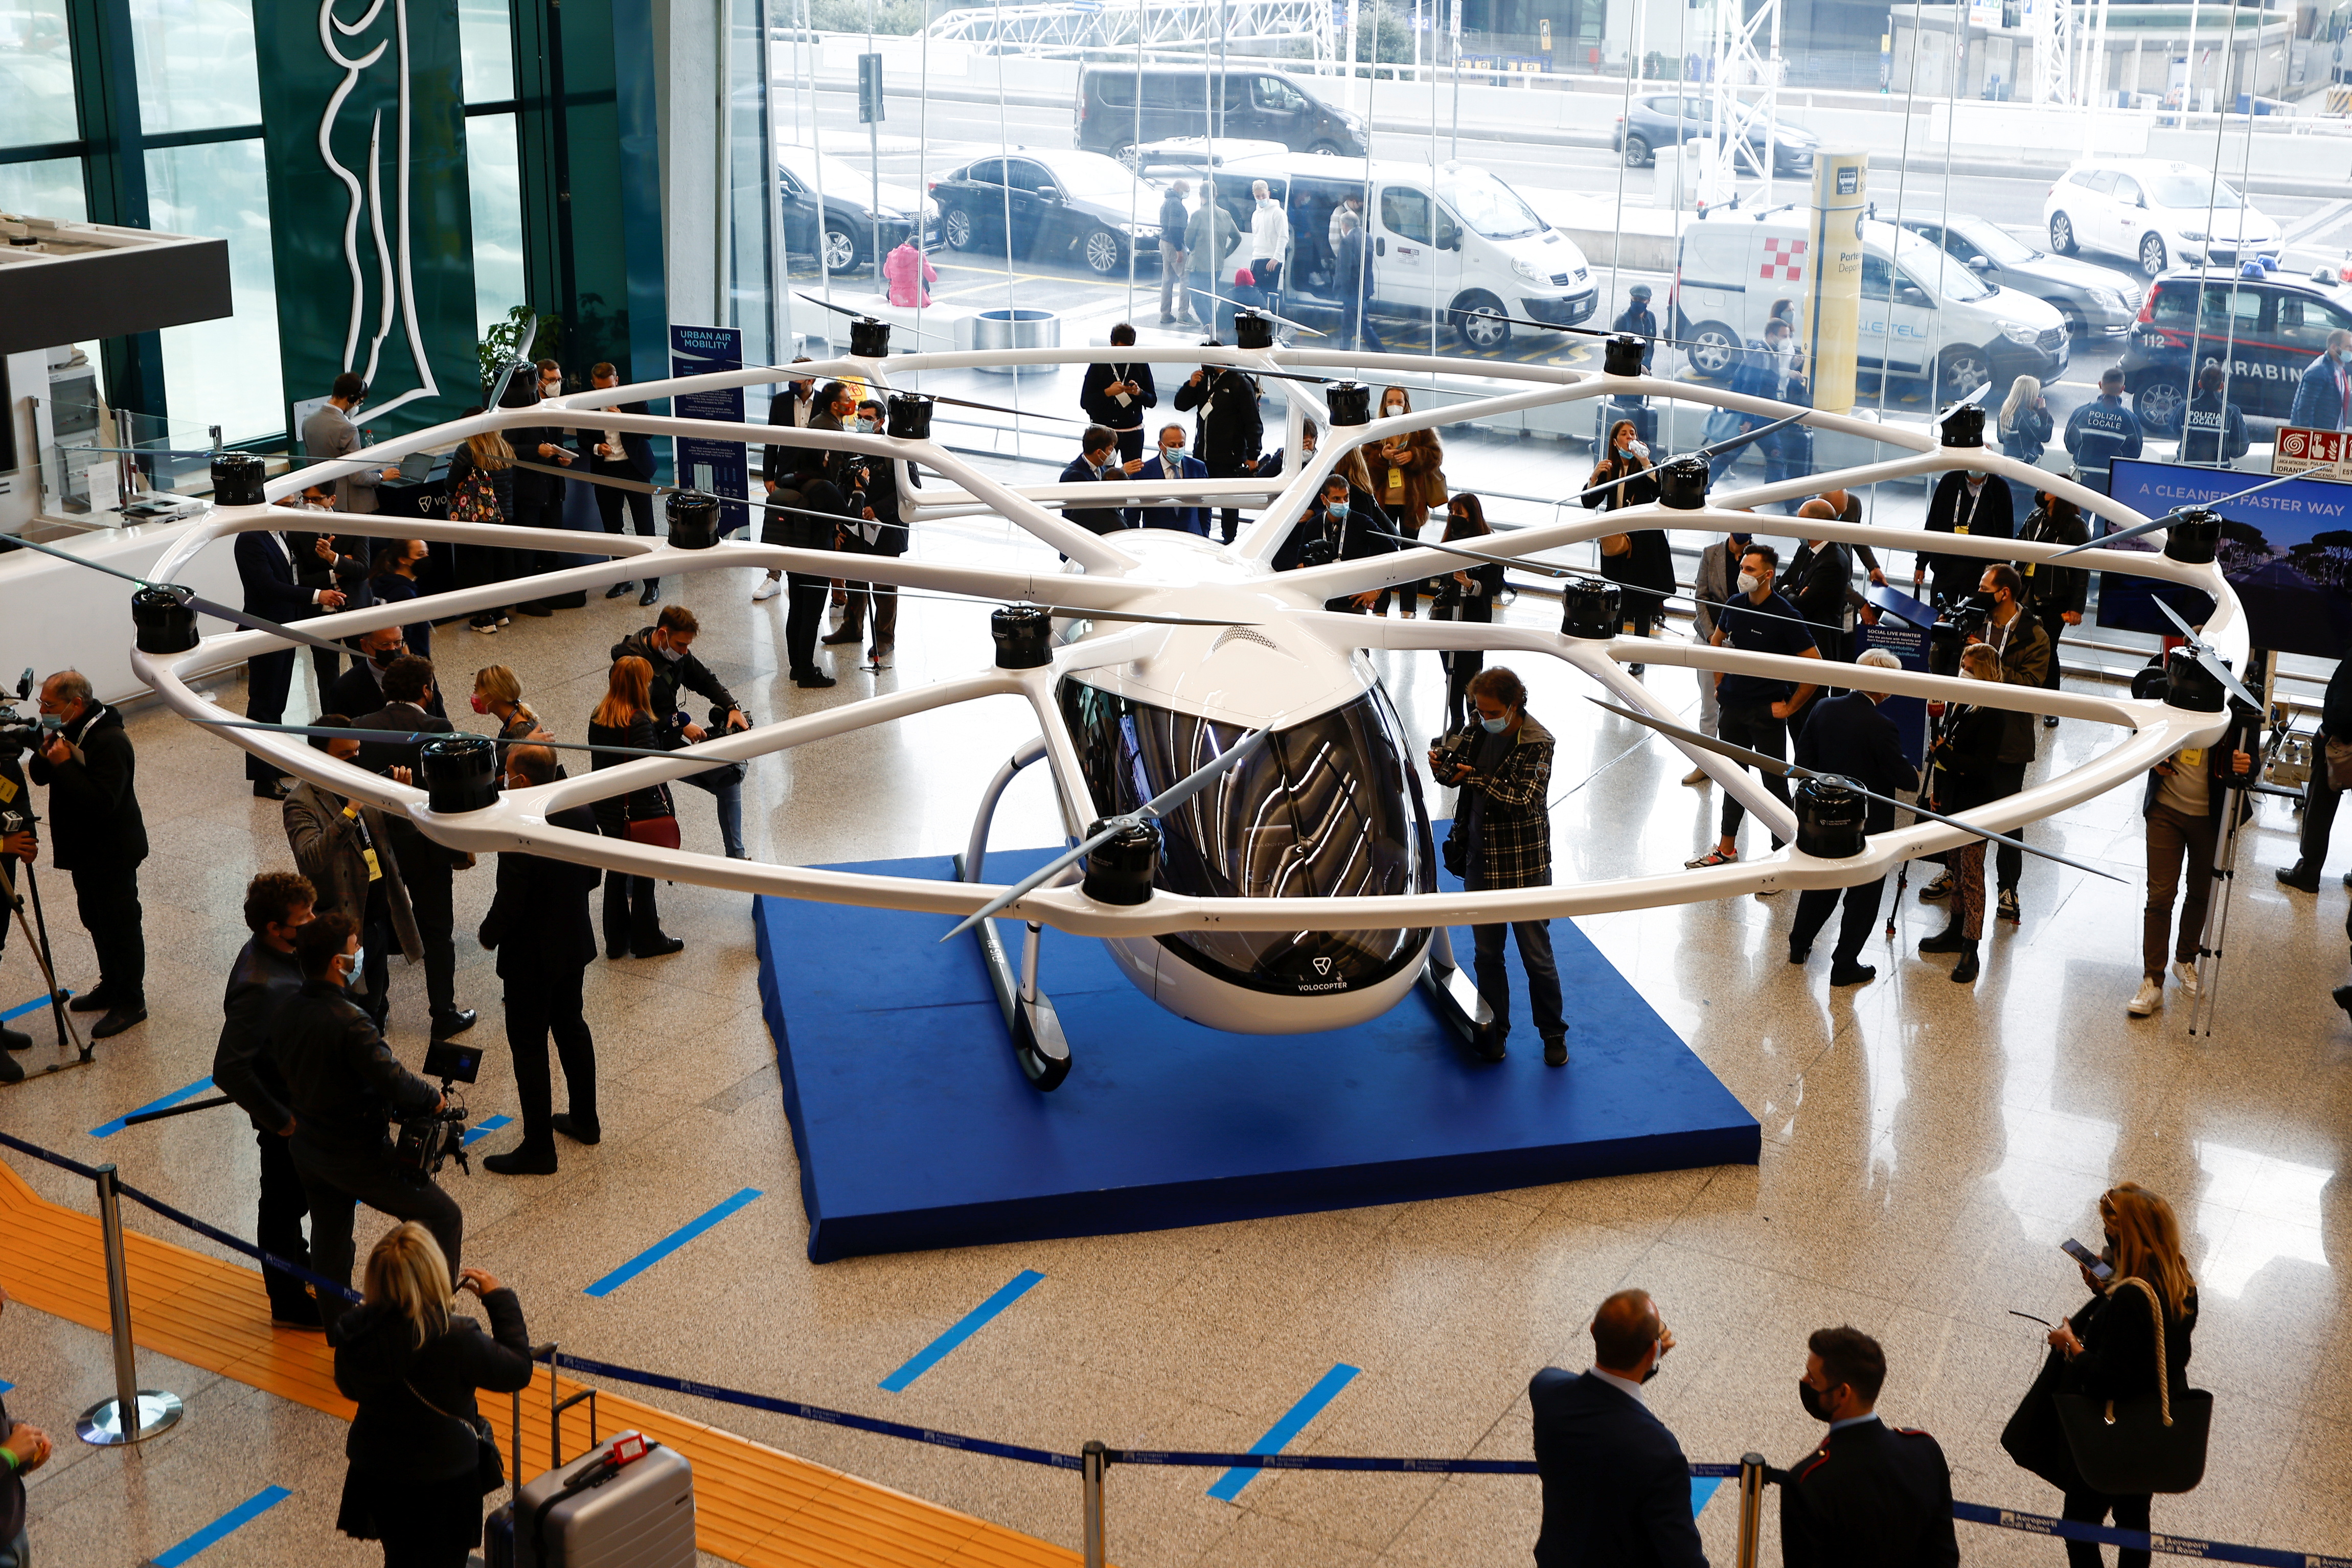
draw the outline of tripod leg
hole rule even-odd
[[[0,895],[5,895],[32,951],[46,983],[59,1045],[71,1045],[82,1061],[90,1061],[90,1046],[80,1040],[63,1005],[63,994],[56,979],[44,922],[37,929],[26,918],[23,898],[17,896],[7,871],[0,864]],[[36,917],[39,913],[37,888],[27,864],[26,885],[33,892]]]
[[[2200,937],[2196,970],[2199,985],[2191,1009],[2189,1034],[2210,1037],[2234,879],[2234,862],[2246,800],[2243,791],[2231,789],[2225,792],[2222,832],[2212,870],[2213,886]]]

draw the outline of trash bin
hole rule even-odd
[[[971,350],[1044,349],[1060,347],[1061,319],[1056,312],[1043,309],[1005,308],[981,310],[970,319]],[[984,366],[980,369],[1008,373],[1017,366]]]

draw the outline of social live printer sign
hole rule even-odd
[[[679,436],[675,441],[676,483],[722,497],[722,533],[748,527],[748,447],[742,443]],[[669,328],[673,377],[690,377],[741,368],[742,345],[740,329],[673,325]],[[675,417],[740,423],[745,416],[744,394],[740,387],[679,395],[672,400]]]

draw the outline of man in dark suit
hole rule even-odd
[[[1688,1464],[1674,1435],[1646,1408],[1642,1389],[1675,1343],[1647,1292],[1628,1289],[1604,1300],[1590,1327],[1595,1342],[1595,1364],[1581,1375],[1547,1367],[1530,1381],[1535,1454],[1543,1490],[1543,1522],[1533,1553],[1539,1568],[1706,1568],[1692,1513]]]
[[[285,624],[345,607],[346,594],[332,586],[305,586],[305,567],[299,565],[289,538],[279,530],[238,533],[232,549],[242,588],[242,608],[246,612]],[[246,717],[256,722],[282,722],[295,667],[296,650],[289,647],[253,656],[247,666],[248,690]],[[282,800],[286,794],[282,773],[264,757],[247,754],[245,770],[257,798]],[[314,552],[323,551],[322,564],[331,567],[335,558],[332,546],[322,538],[312,545]]]
[[[377,712],[385,705],[383,684],[384,674],[394,663],[412,653],[401,626],[389,626],[370,631],[358,637],[358,653],[352,668],[334,679],[322,695],[322,710],[336,712],[353,718]],[[446,719],[446,715],[441,695],[435,689],[423,706],[431,716]]]
[[[1204,464],[1211,478],[1249,477],[1254,474],[1262,447],[1264,431],[1256,384],[1244,373],[1227,366],[1204,366],[1195,371],[1175,393],[1172,405],[1177,413],[1197,411],[1193,455]],[[1220,526],[1224,542],[1231,542],[1239,528],[1240,512],[1234,507],[1221,511]]]
[[[1845,547],[1825,539],[1803,540],[1784,569],[1776,590],[1796,607],[1825,660],[1843,661],[1852,653],[1844,626],[1851,587],[1852,559]],[[1829,521],[1834,517],[1829,504],[1817,498],[1806,501],[1797,515]]]
[[[1395,552],[1400,547],[1389,534],[1386,516],[1369,494],[1337,470],[1326,476],[1322,489],[1274,556],[1273,568],[1278,572],[1342,560],[1359,559]],[[1379,596],[1376,590],[1325,601],[1325,609],[1337,612],[1364,612]]]
[[[449,1039],[473,1026],[478,1018],[474,1009],[458,1009],[454,1001],[453,876],[459,857],[417,831],[404,817],[386,816],[387,834],[400,864],[423,949],[433,1040]],[[395,660],[383,674],[383,708],[352,720],[351,727],[401,732],[453,733],[449,721],[428,711],[433,696],[433,666],[428,660],[407,656]],[[405,768],[418,780],[422,741],[404,738],[362,742],[357,764],[365,770],[388,774],[393,768]]]
[[[79,915],[91,940],[100,976],[98,986],[69,1002],[70,1010],[101,1012],[91,1037],[109,1039],[146,1019],[143,913],[138,892],[138,871],[150,848],[136,789],[136,753],[119,712],[96,700],[89,679],[70,668],[52,674],[40,688],[40,713],[58,720],[59,728],[43,730],[44,741],[27,763],[31,782],[48,787],[51,863],[72,876]]]
[[[2011,538],[2014,534],[2013,497],[2005,479],[1988,473],[1956,471],[1944,474],[1932,494],[1925,527],[1927,531],[1979,538]],[[1989,558],[1976,556],[1922,552],[1914,558],[1914,593],[1918,595],[1922,580],[1929,580],[1927,592],[1930,602],[1937,596],[1955,603],[1974,591]]]
[[[1883,796],[1918,789],[1918,775],[1904,757],[1895,726],[1878,709],[1887,693],[1863,688],[1815,702],[1795,742],[1795,761],[1805,768],[1842,775]],[[1832,956],[1832,986],[1859,985],[1874,977],[1874,967],[1860,963],[1859,956],[1877,921],[1884,876],[1843,890],[1844,908]],[[1806,889],[1801,894],[1789,941],[1789,962],[1804,965],[1812,943],[1840,898],[1840,889]],[[1893,830],[1895,807],[1874,800],[1866,804],[1865,832],[1884,832]],[[1870,649],[1855,661],[1860,668],[1900,668],[1899,660],[1885,649]]]
[[[1115,455],[1119,434],[1106,425],[1088,425],[1082,435],[1082,453],[1066,465],[1058,477],[1062,484],[1115,481],[1140,470],[1143,460],[1122,461]],[[1066,506],[1063,511],[1064,519],[1098,535],[1120,530],[1128,527],[1126,513],[1117,507],[1087,507]]]
[[[590,477],[606,477],[650,484],[656,476],[656,460],[649,437],[641,434],[590,426],[575,431],[580,451],[588,461]],[[651,494],[595,486],[593,490],[604,531],[620,534],[625,503],[635,534],[650,538],[656,534]],[[615,366],[601,361],[591,368],[592,387],[607,391],[620,383]],[[636,414],[649,413],[649,406],[641,400],[614,404],[615,412]],[[604,594],[607,599],[619,598],[634,585],[625,581],[614,584]],[[646,580],[646,591],[657,594],[658,579]]]
[[[1874,1412],[1885,1374],[1885,1359],[1876,1341],[1849,1326],[1812,1333],[1800,1396],[1808,1413],[1830,1427],[1818,1447],[1781,1477],[1781,1531],[1783,1563],[1789,1568],[1953,1568],[1958,1563],[1948,1466],[1937,1442],[1923,1430],[1888,1428]]]
[[[309,1206],[289,1145],[296,1124],[284,1080],[267,1051],[278,1007],[302,987],[302,974],[294,956],[294,933],[313,917],[317,892],[308,878],[279,871],[254,877],[245,896],[244,916],[253,936],[236,958],[224,997],[224,1023],[213,1066],[213,1082],[247,1113],[256,1133],[259,1157],[259,1196],[255,1241],[266,1252],[306,1269],[311,1260],[302,1228]],[[317,1305],[300,1279],[264,1262],[263,1279],[274,1322],[313,1329],[321,1323]]]
[[[486,1156],[483,1166],[494,1174],[552,1174],[557,1168],[555,1133],[589,1145],[600,1141],[592,1034],[583,1016],[583,974],[597,949],[587,901],[602,878],[594,867],[516,851],[499,855],[497,892],[478,934],[482,946],[497,953],[497,970],[504,985],[503,1008],[523,1126],[522,1141],[510,1152]],[[546,747],[517,746],[509,752],[507,788],[518,789],[550,783],[557,778],[556,755]],[[551,1031],[566,1081],[569,1113],[552,1115],[548,1038]],[[598,831],[593,811],[582,805],[556,812],[549,820],[553,826],[593,835]]]

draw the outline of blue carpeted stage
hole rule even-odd
[[[1071,1043],[1071,1075],[1055,1092],[1038,1092],[1021,1073],[975,938],[940,945],[952,918],[765,898],[754,905],[762,995],[800,1164],[811,1260],[963,1245],[1133,1231],[1499,1190],[1588,1177],[1757,1161],[1759,1125],[1568,920],[1551,926],[1571,1026],[1570,1067],[1545,1067],[1515,954],[1512,1048],[1504,1063],[1484,1064],[1462,1049],[1418,990],[1382,1018],[1347,1031],[1297,1036],[1233,1036],[1181,1020],[1148,1000],[1119,974],[1099,942],[1047,933],[1040,976]],[[837,870],[950,878],[943,857],[839,866]],[[990,880],[1012,880],[1052,851],[992,852]],[[1471,934],[1456,930],[1455,952],[1467,967]],[[1017,955],[1018,923],[1001,923]]]

